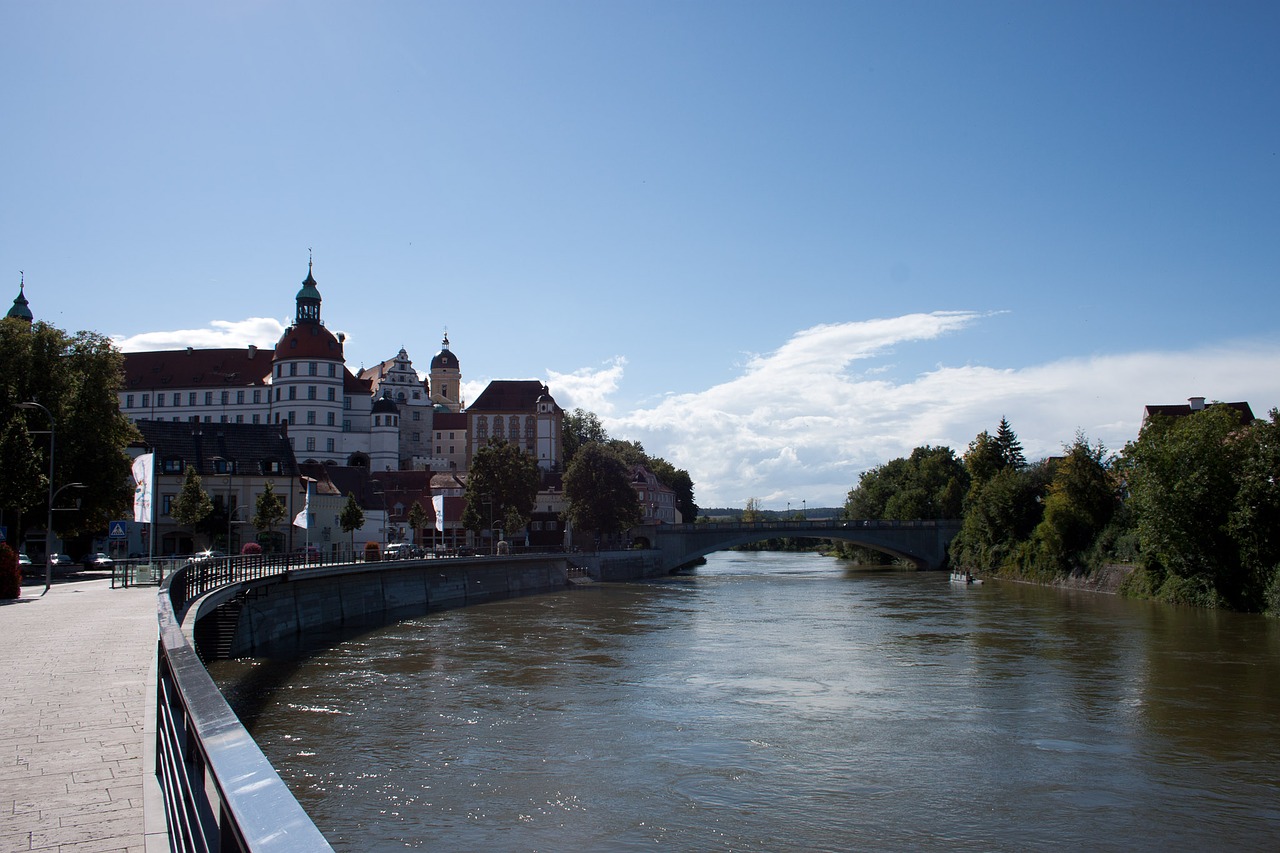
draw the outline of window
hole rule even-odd
[[[314,451],[316,443],[315,437],[309,435],[306,439],[306,451]]]
[[[134,395],[128,394],[126,397],[126,408],[132,408],[134,405]]]
[[[282,364],[277,364],[275,373],[276,377],[282,377],[283,366]]]
[[[419,391],[415,390],[412,394],[412,398],[415,400],[419,400],[421,398],[421,394]]]
[[[199,415],[193,415],[188,417],[188,422],[193,423],[199,423],[200,419]]]
[[[150,394],[141,394],[141,406],[145,408],[150,406]]]
[[[275,401],[279,401],[281,398],[281,390],[280,386],[275,388],[275,393],[274,397]]]
[[[263,460],[261,464],[262,473],[266,475],[279,474],[281,473],[281,463],[277,460]]]
[[[412,414],[412,420],[416,421],[420,420],[420,412],[416,410]],[[144,405],[146,405],[145,402],[145,397],[144,400]]]
[[[328,366],[328,373],[329,377],[336,377],[336,365],[331,362]]]
[[[342,432],[351,432],[351,421],[344,419],[342,425]]]
[[[416,432],[412,432],[412,442],[420,442],[420,433]]]
[[[161,392],[157,394],[156,403],[157,407],[163,408],[165,405],[165,393]]]
[[[206,391],[204,398],[204,405],[209,406],[213,405],[213,391]]]
[[[174,495],[164,495],[162,498],[162,515],[166,516],[170,515],[171,505],[176,496]]]
[[[352,402],[350,397],[344,396],[343,405],[343,410],[351,410],[352,406]]]
[[[197,405],[197,393],[193,391],[188,393],[188,405],[193,407]]]
[[[316,386],[308,386],[308,399],[313,400],[317,399]]]
[[[292,400],[296,399],[297,386],[290,386],[288,389],[288,399]]]
[[[162,465],[162,472],[166,474],[182,474],[185,469],[182,458],[168,457],[163,460]]]
[[[208,423],[212,422],[212,416],[210,415],[205,415],[203,419],[204,423]]]
[[[441,446],[437,445],[435,451],[435,452],[437,456],[441,455],[442,451],[442,450]]]
[[[237,413],[235,422],[238,423],[244,423],[244,415],[240,414],[238,414]]]
[[[332,453],[335,449],[335,440],[332,438],[326,438],[326,446],[327,452]]]
[[[290,376],[297,376],[297,367],[298,367],[297,363],[290,363]],[[294,343],[296,346],[296,338]]]
[[[225,423],[229,422],[229,416],[224,414],[220,418],[220,422]]]
[[[255,389],[253,392],[253,404],[261,404],[261,393],[260,389]]]
[[[306,413],[306,423],[310,425],[316,424],[316,412],[313,410],[308,410]]]
[[[316,362],[309,362],[309,375],[314,376],[318,375],[318,366]]]
[[[222,475],[234,473],[235,469],[234,463],[225,459],[215,459],[213,462],[213,473]]]
[[[449,432],[449,439],[454,441],[455,437],[454,432],[450,431],[452,432]]]
[[[243,405],[245,402],[245,392],[242,390],[237,391],[236,401],[237,405]]]
[[[448,397],[447,385],[442,385],[440,391],[440,397]]]
[[[455,446],[450,444],[449,449],[449,454],[452,454],[451,455],[455,453]]]
[[[327,399],[330,401],[336,401],[336,395],[335,388],[331,387],[327,389]]]
[[[289,425],[294,425],[296,422],[296,413],[294,410],[290,410],[287,417],[287,421]]]
[[[225,406],[229,404],[230,400],[230,391],[221,391],[221,405]]]
[[[260,415],[256,413],[252,415],[252,424],[260,424]]]
[[[327,425],[331,426],[335,426],[335,413],[331,411],[326,413]]]

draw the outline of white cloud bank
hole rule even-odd
[[[615,361],[594,380],[588,371],[571,374],[588,393],[582,398],[556,374],[556,397],[567,408],[581,406],[597,412],[612,436],[640,440],[649,451],[690,472],[700,506],[740,506],[750,497],[759,498],[767,508],[840,505],[861,472],[924,445],[947,445],[961,454],[978,431],[994,430],[1002,416],[1008,417],[1031,460],[1056,453],[1080,430],[1115,451],[1137,436],[1144,404],[1177,403],[1199,394],[1213,400],[1248,401],[1261,416],[1280,401],[1280,345],[1243,342],[1182,352],[1148,352],[1091,356],[1017,368],[942,365],[907,382],[881,380],[876,364],[864,364],[856,374],[849,369],[854,362],[869,362],[896,347],[959,332],[980,323],[985,315],[969,312],[941,312],[859,322],[822,325],[800,331],[775,352],[751,357],[738,378],[699,392],[669,396],[657,405],[617,417],[606,416],[608,402],[587,405],[619,386],[623,362]]]
[[[129,337],[115,337],[114,342],[119,349],[125,352],[155,351],[191,348],[201,349],[246,347],[251,344],[263,348],[274,348],[285,330],[285,325],[276,319],[259,317],[235,321],[213,320],[207,328],[197,329],[148,332]]]

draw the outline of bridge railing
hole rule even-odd
[[[220,585],[288,571],[292,563],[252,557],[225,559],[181,567],[165,581],[157,598],[159,630],[158,657],[156,772],[163,794],[172,851],[253,851],[257,853],[297,853],[332,849],[231,709],[183,633],[181,622],[190,603],[202,593]]]
[[[958,525],[958,521],[944,520],[829,519],[821,520],[812,519],[808,520],[776,520],[749,522],[715,522],[668,524],[659,525],[662,531],[685,533],[701,531],[795,529],[829,530],[837,528],[852,529],[877,529],[930,528]]]

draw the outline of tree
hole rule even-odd
[[[407,518],[407,522],[413,533],[413,544],[419,544],[419,531],[426,527],[429,520],[425,509],[420,502],[415,500],[408,511]]]
[[[77,492],[78,508],[57,512],[57,525],[64,535],[104,532],[108,522],[125,514],[131,502],[130,462],[123,450],[140,436],[119,410],[117,392],[123,380],[123,358],[107,337],[87,330],[70,335],[46,323],[0,318],[0,429],[3,454],[19,453],[30,447],[28,461],[10,468],[4,458],[6,484],[0,509],[14,511],[33,508],[26,498],[31,492],[47,493],[50,418],[42,411],[15,408],[18,403],[33,401],[45,407],[53,419],[56,435],[53,481],[58,486],[77,481],[85,486]],[[24,441],[13,425],[15,421],[24,424],[29,438]]]
[[[213,502],[209,495],[202,487],[202,481],[193,466],[187,465],[183,484],[179,493],[172,502],[170,508],[170,515],[178,525],[192,529],[207,518],[213,512]]]
[[[639,499],[632,485],[628,466],[613,450],[594,442],[581,448],[565,474],[563,484],[568,507],[566,515],[576,529],[592,531],[602,535],[618,533],[639,523],[641,519]]]
[[[1053,466],[1053,477],[1044,500],[1043,518],[1034,533],[1037,557],[1041,565],[1056,573],[1063,573],[1082,567],[1084,555],[1113,517],[1118,507],[1118,496],[1105,462],[1105,449],[1101,443],[1090,445],[1082,432],[1078,432],[1073,443],[1064,448],[1064,457]]]
[[[761,502],[757,497],[749,497],[746,502],[741,518],[742,522],[751,523],[764,520]]]
[[[268,481],[265,485],[264,490],[258,497],[255,506],[255,512],[251,522],[260,535],[266,533],[274,533],[274,529],[285,517],[287,511],[283,501],[275,495],[272,482]]]
[[[344,506],[339,516],[339,523],[342,530],[351,536],[352,554],[355,554],[354,541],[354,531],[362,527],[365,522],[365,514],[357,501],[353,492],[349,492]]]
[[[466,504],[462,520],[464,528],[477,532],[493,521],[505,521],[508,531],[525,528],[535,505],[539,482],[538,468],[534,458],[515,446],[495,437],[475,454],[468,476],[465,494]]]
[[[1247,606],[1240,549],[1231,534],[1231,515],[1240,495],[1237,477],[1249,455],[1249,431],[1241,427],[1239,412],[1224,406],[1211,406],[1181,418],[1153,417],[1144,426],[1137,441],[1125,448],[1132,460],[1129,487],[1136,520],[1143,569],[1156,596],[1168,600],[1211,606]]]
[[[1265,610],[1280,616],[1280,412],[1272,408],[1268,420],[1258,419],[1250,425],[1247,445],[1241,455],[1238,477],[1239,489],[1228,521],[1229,529],[1238,545],[1245,588],[1241,598],[1252,609]]]
[[[0,437],[0,469],[5,473],[0,479],[0,507],[15,514],[16,518],[11,525],[15,536],[20,535],[21,517],[23,513],[39,505],[47,494],[47,475],[40,470],[40,457],[35,448],[24,421],[20,418],[10,418],[4,425]]]
[[[1004,465],[1016,468],[1025,467],[1027,463],[1020,444],[1006,417],[1002,416],[995,439],[996,444],[999,449]]]
[[[963,498],[968,489],[969,477],[964,465],[950,448],[925,446],[914,449],[910,457],[897,459],[862,473],[857,486],[849,492],[845,505],[845,517],[859,519],[890,519],[911,520],[957,518],[961,517]]]
[[[562,424],[562,448],[565,466],[568,466],[579,448],[590,443],[604,443],[610,439],[596,414],[576,407],[572,412],[565,414]]]

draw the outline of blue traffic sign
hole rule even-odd
[[[109,538],[114,540],[127,538],[127,531],[126,522],[122,521],[112,521],[109,526]]]

